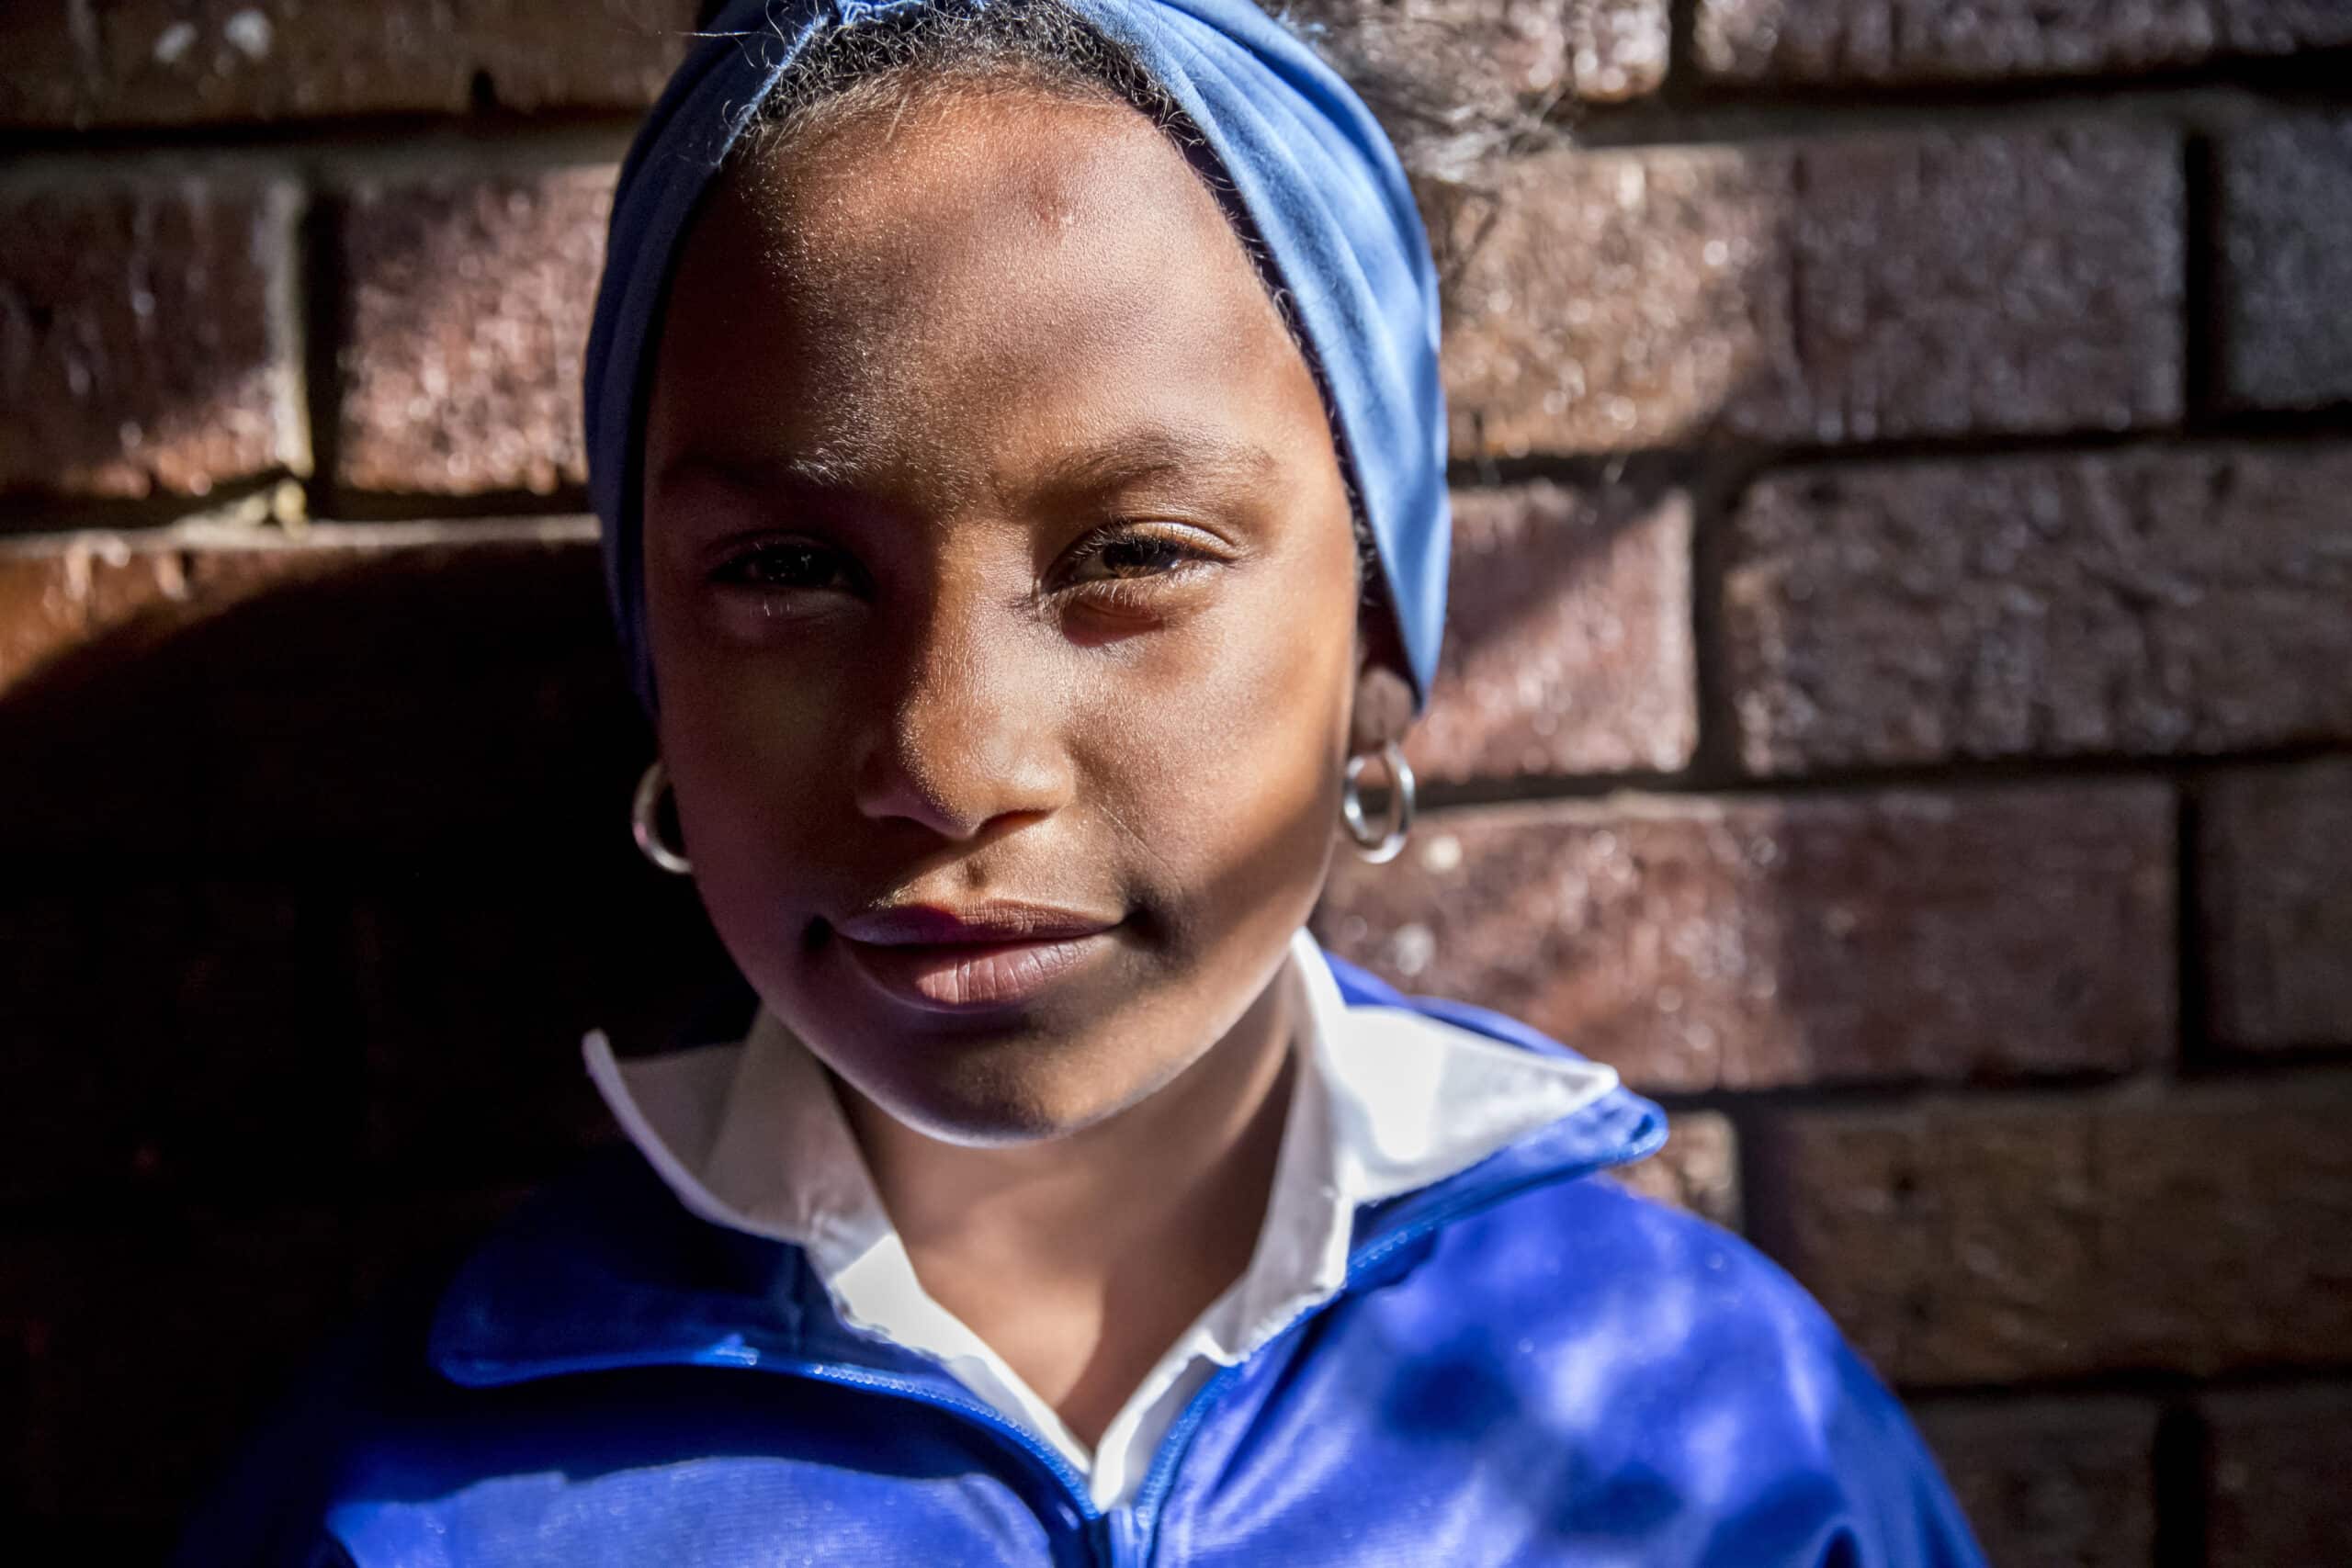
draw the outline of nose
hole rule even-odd
[[[1050,814],[1069,798],[1071,769],[1059,742],[1049,675],[1022,655],[1035,629],[1003,612],[991,623],[985,608],[970,607],[953,613],[936,606],[926,625],[903,629],[900,658],[877,660],[874,725],[860,750],[854,773],[856,807],[867,819],[915,821],[947,840],[970,840],[1003,820]]]

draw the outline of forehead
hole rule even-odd
[[[861,449],[956,436],[1011,442],[1118,417],[1195,417],[1220,402],[1230,418],[1270,418],[1305,394],[1319,426],[1321,407],[1306,367],[1217,201],[1166,136],[1136,110],[1014,89],[933,95],[885,109],[856,108],[811,135],[758,156],[724,183],[685,242],[660,350],[650,440]]]

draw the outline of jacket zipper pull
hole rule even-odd
[[[1120,1506],[1100,1516],[1090,1523],[1089,1533],[1095,1562],[1103,1568],[1127,1568],[1141,1562],[1139,1543],[1136,1538],[1135,1512],[1131,1507]]]

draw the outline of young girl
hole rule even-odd
[[[904,1563],[1969,1564],[1974,1548],[1901,1411],[1798,1288],[1734,1238],[1595,1178],[1659,1145],[1663,1118],[1599,1066],[1490,1013],[1402,997],[1323,953],[1303,930],[1339,840],[1385,859],[1408,832],[1412,784],[1397,747],[1434,668],[1448,545],[1433,270],[1397,161],[1362,106],[1306,46],[1245,0],[744,0],[726,7],[641,133],[622,177],[588,372],[590,436],[616,621],[660,742],[635,818],[649,854],[688,875],[763,1006],[743,1040],[625,1063],[592,1035],[588,1065],[634,1148],[549,1192],[473,1256],[413,1321],[397,1315],[309,1390],[189,1539],[187,1562],[381,1565]]]

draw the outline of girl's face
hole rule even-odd
[[[1138,112],[1021,91],[944,96],[895,117],[858,112],[725,182],[689,236],[667,310],[647,429],[645,570],[662,747],[700,893],[726,945],[767,1004],[845,1081],[904,1123],[957,1143],[1011,1142],[1070,1133],[1136,1102],[1203,1056],[1261,996],[1325,880],[1359,667],[1355,548],[1342,480],[1317,388],[1215,200],[1165,138]]]

